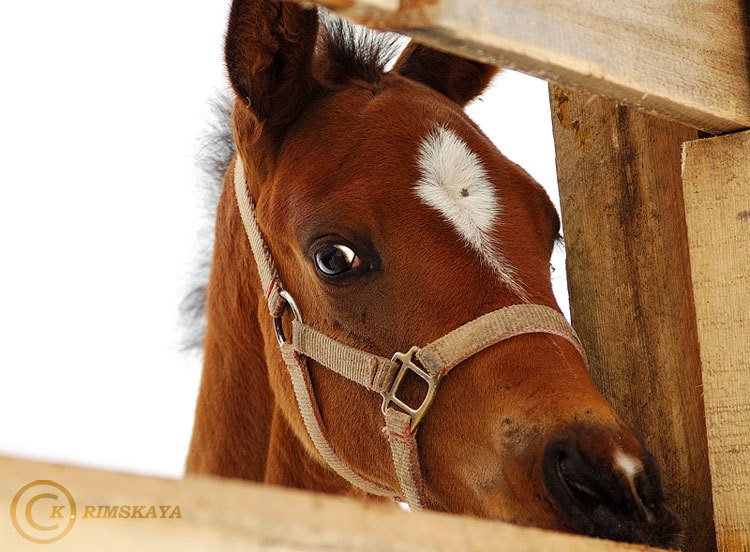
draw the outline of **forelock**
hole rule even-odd
[[[327,85],[344,85],[354,80],[360,80],[369,83],[379,83],[386,71],[386,67],[398,54],[401,48],[398,35],[370,30],[350,23],[325,12],[321,12],[321,24],[317,54],[318,76]]]

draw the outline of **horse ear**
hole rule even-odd
[[[247,105],[258,121],[274,126],[288,125],[299,113],[304,105],[304,100],[314,86],[312,62],[317,36],[318,18],[316,9],[304,9],[294,2],[282,2],[270,0],[234,0],[231,9],[225,47],[225,59],[231,84],[241,102]]]
[[[460,105],[463,106],[482,93],[498,70],[496,66],[486,64],[436,50],[412,40],[399,58],[392,71],[403,76],[426,85],[441,93]]]

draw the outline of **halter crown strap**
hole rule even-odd
[[[284,302],[280,295],[282,290],[281,283],[268,247],[263,239],[258,225],[254,206],[248,193],[243,163],[238,153],[235,158],[234,177],[235,194],[242,220],[256,264],[262,287],[266,296],[270,313],[274,318],[281,315],[285,306]]]
[[[441,378],[457,365],[492,345],[522,334],[541,333],[556,335],[569,341],[586,361],[586,356],[576,333],[559,312],[543,305],[528,304],[514,305],[490,312],[457,328],[422,348],[414,347],[407,353],[397,353],[389,359],[346,345],[304,323],[291,297],[284,291],[270,252],[262,237],[256,218],[254,205],[248,193],[242,161],[238,153],[235,160],[234,183],[238,205],[263,288],[266,292],[270,314],[275,320],[282,356],[287,366],[303,421],[315,447],[331,468],[351,484],[371,494],[405,499],[412,509],[421,509],[426,502],[415,434],[419,422],[429,407]],[[329,440],[314,394],[307,364],[308,358],[382,396],[385,427],[400,488],[400,494],[357,473],[338,456]],[[398,387],[407,371],[412,371],[429,385],[427,396],[418,408],[413,408],[398,399]],[[292,341],[287,341],[279,332],[280,318],[288,302],[294,312]]]

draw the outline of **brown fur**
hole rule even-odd
[[[548,262],[560,222],[544,190],[524,171],[506,159],[460,108],[483,90],[496,69],[416,45],[407,48],[394,69],[371,82],[354,74],[346,86],[323,50],[313,59],[317,36],[317,16],[292,4],[239,0],[232,7],[226,50],[230,79],[238,97],[232,120],[238,149],[247,164],[248,188],[256,203],[258,219],[286,288],[296,299],[307,323],[345,343],[385,356],[429,342],[484,313],[519,302],[435,211],[418,201],[411,186],[420,176],[414,161],[419,143],[439,123],[459,134],[482,161],[503,203],[503,222],[495,227],[496,237],[533,302],[557,309],[551,286]],[[617,447],[640,459],[646,452],[594,387],[580,356],[566,340],[549,335],[524,335],[489,348],[458,366],[444,381],[417,435],[430,508],[565,530],[577,530],[546,491],[540,458],[550,440],[571,435],[582,449],[606,463]],[[327,467],[315,450],[304,427],[278,347],[233,194],[230,167],[218,209],[215,248],[207,301],[206,358],[187,470],[340,494],[362,495]],[[311,362],[313,386],[334,448],[357,472],[392,488],[399,488],[382,427],[380,397]],[[337,285],[319,278],[311,260],[313,244],[325,235],[339,236],[371,255],[372,271]],[[416,397],[420,390],[407,386],[405,393]]]

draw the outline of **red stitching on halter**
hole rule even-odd
[[[266,298],[267,300],[270,296],[276,283],[275,280],[272,280],[270,284],[269,288],[266,294]]]

